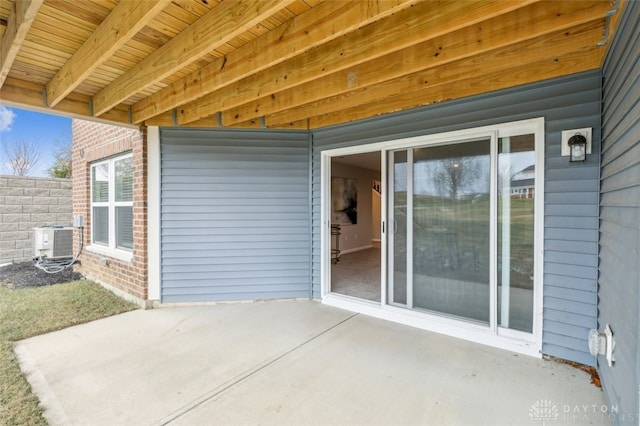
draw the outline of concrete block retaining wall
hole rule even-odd
[[[0,264],[20,262],[32,259],[33,255],[33,228],[50,225],[59,225],[70,226],[72,222],[72,184],[70,179],[59,179],[28,177],[21,177],[0,175]]]

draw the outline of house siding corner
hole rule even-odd
[[[603,68],[604,81],[603,90],[603,146],[601,158],[600,226],[599,233],[599,309],[598,328],[602,332],[607,324],[611,326],[616,343],[614,351],[615,362],[610,367],[604,356],[598,356],[598,368],[609,404],[618,411],[613,420],[619,424],[638,424],[640,420],[640,404],[638,396],[640,389],[640,154],[640,59],[640,25],[640,2],[629,1],[626,5]]]

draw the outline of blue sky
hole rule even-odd
[[[48,170],[53,163],[55,153],[61,144],[70,144],[72,135],[71,130],[71,118],[23,110],[15,108],[0,106],[0,145],[10,144],[18,140],[25,140],[39,147],[41,155],[41,159],[31,175],[36,176],[48,176]],[[0,174],[11,174],[4,166],[4,158],[0,163]],[[0,158],[4,156],[3,149],[0,149]]]

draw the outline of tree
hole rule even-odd
[[[27,140],[19,139],[12,142],[3,142],[2,150],[3,157],[1,161],[3,165],[12,175],[19,176],[27,176],[32,172],[39,162],[41,157],[41,151],[39,146]]]
[[[54,155],[54,163],[49,169],[49,175],[54,178],[72,178],[72,148],[71,144],[57,141],[58,148]]]
[[[465,190],[470,185],[481,175],[481,167],[474,157],[459,157],[457,158],[445,158],[438,161],[438,169],[434,175],[434,182],[439,189],[442,195],[448,196],[453,199],[457,199],[461,190]]]

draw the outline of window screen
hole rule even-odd
[[[116,208],[116,247],[132,250],[133,248],[133,208],[130,206],[120,206]]]
[[[109,202],[109,163],[103,163],[92,168],[92,202]]]
[[[108,207],[97,207],[93,206],[93,239],[94,243],[98,243],[106,245],[110,244],[109,243],[109,217],[108,213],[109,209]]]
[[[133,201],[133,173],[132,156],[124,159],[115,161],[115,202],[128,201]]]

